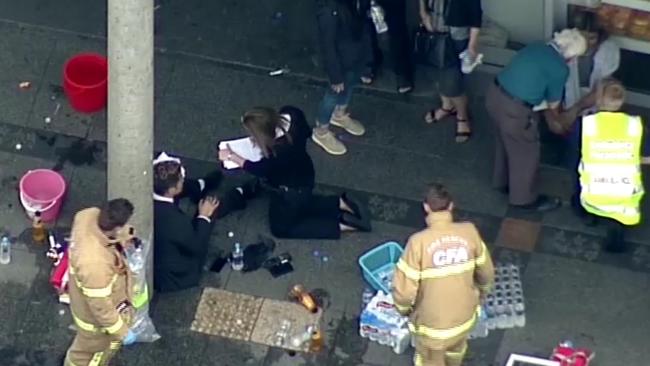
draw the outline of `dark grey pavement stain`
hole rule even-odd
[[[59,158],[53,170],[57,171],[61,170],[66,162],[70,162],[73,166],[88,165],[92,165],[96,160],[95,154],[100,152],[101,148],[98,142],[80,139],[73,142],[70,146],[62,148],[56,148],[55,153]]]

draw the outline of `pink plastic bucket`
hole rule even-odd
[[[28,217],[33,218],[37,211],[41,211],[41,217],[44,222],[51,222],[56,220],[59,214],[62,205],[63,197],[66,191],[66,185],[65,181],[61,175],[54,171],[46,169],[29,170],[21,179],[19,185],[20,190],[19,194],[21,203]]]

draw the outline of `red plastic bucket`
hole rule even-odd
[[[19,188],[20,201],[28,217],[33,218],[37,211],[41,211],[41,219],[45,222],[51,222],[57,219],[61,208],[64,195],[66,191],[66,185],[65,181],[61,175],[54,171],[46,169],[38,169],[29,171],[20,179]]]
[[[72,108],[80,112],[89,113],[95,112],[102,109],[106,106],[107,98],[107,88],[108,66],[107,60],[104,56],[93,53],[81,53],[67,60],[64,66],[64,91],[69,101]]]

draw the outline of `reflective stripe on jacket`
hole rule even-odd
[[[494,280],[494,269],[490,255],[475,226],[470,223],[454,223],[450,211],[431,213],[427,218],[428,228],[411,236],[404,252],[397,265],[393,281],[393,295],[396,308],[403,314],[410,316],[410,328],[413,333],[427,339],[428,346],[434,349],[449,346],[446,341],[459,337],[469,332],[477,319],[480,294],[488,292]]]
[[[69,272],[70,280],[69,285],[70,305],[73,318],[77,327],[82,330],[89,332],[99,332],[110,335],[119,340],[123,339],[126,335],[129,327],[128,321],[130,317],[132,297],[129,287],[132,282],[131,275],[123,255],[117,248],[101,231],[98,226],[99,208],[90,208],[78,212],[75,216],[72,229],[71,242],[69,250]]]
[[[584,209],[593,214],[614,219],[626,225],[633,225],[639,223],[641,214],[639,208],[644,191],[640,166],[641,162],[641,147],[643,135],[643,125],[640,118],[616,112],[601,112],[584,117],[582,121],[582,159],[580,165],[581,201]]]

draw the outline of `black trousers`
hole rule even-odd
[[[340,239],[340,219],[339,196],[323,196],[313,194],[311,189],[291,189],[287,191],[278,190],[271,193],[269,209],[269,220],[271,233],[278,238],[311,239]]]
[[[404,86],[412,84],[413,80],[413,66],[411,54],[411,44],[406,19],[406,0],[377,0],[377,3],[384,9],[385,17],[385,21],[388,27],[388,32],[389,49],[393,70],[397,78],[398,86]],[[378,44],[377,35],[372,24],[373,49],[374,59],[373,63],[368,67],[374,70],[378,65],[381,54]]]

